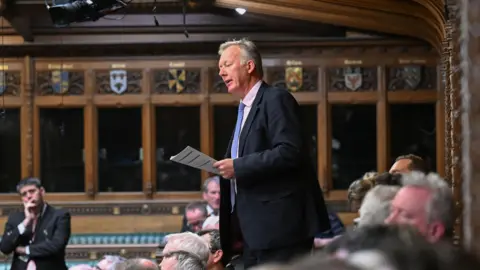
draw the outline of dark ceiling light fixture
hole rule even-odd
[[[52,5],[48,4],[47,0],[45,0],[46,7],[50,14],[53,24],[58,27],[62,27],[67,26],[72,23],[76,23],[88,21],[95,21],[113,12],[126,7],[132,0],[126,2],[122,0],[52,0]]]
[[[186,38],[189,38],[189,34],[187,28],[186,20],[187,6],[187,0],[183,0],[183,4],[182,8],[183,18],[184,34]]]
[[[182,10],[183,20],[184,34],[186,38],[189,38],[189,34],[187,28],[186,18],[187,8],[187,0],[183,0]],[[159,27],[160,25],[157,18],[157,5],[156,7],[157,0],[154,0],[154,6],[152,10],[153,14],[154,23],[156,27]]]

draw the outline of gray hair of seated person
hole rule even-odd
[[[313,269],[324,270],[359,270],[355,267],[350,265],[344,260],[333,257],[321,251],[313,253],[296,259],[287,264],[281,265],[277,265],[273,264],[268,267],[262,267],[262,266],[253,269],[257,270],[309,270]]]
[[[210,243],[208,243],[210,248],[210,252],[214,254],[217,250],[221,250],[220,232],[216,229],[209,229],[207,230],[202,230],[197,233],[200,236],[207,234],[210,236]]]
[[[452,230],[454,223],[454,205],[452,192],[446,180],[440,177],[438,174],[434,173],[425,174],[417,171],[410,172],[412,173],[403,174],[401,179],[403,187],[417,187],[426,189],[430,191],[432,196],[427,204],[425,209],[429,223],[430,222],[438,221],[442,223],[447,231]]]
[[[115,270],[116,265],[123,263],[126,259],[120,256],[114,255],[106,255],[99,261],[104,261],[104,260],[108,262],[109,264],[108,268],[104,270]]]
[[[189,232],[182,233],[172,234],[168,236],[167,245],[173,246],[172,251],[183,251],[190,254],[197,256],[204,266],[206,265],[210,254],[210,249],[208,243],[202,238],[196,234]],[[177,266],[178,267],[188,264],[193,265],[194,263],[192,262],[194,258],[186,258],[189,256],[183,256],[180,254],[176,255],[179,262]],[[183,269],[190,269],[188,268],[180,268]]]
[[[115,270],[159,270],[159,266],[155,263],[147,259],[141,258],[132,258],[134,259],[129,259],[124,261],[121,263],[116,265],[114,269]]]
[[[378,185],[374,187],[374,188],[367,192],[359,210],[360,217],[358,223],[358,227],[370,225],[384,224],[385,219],[390,215],[391,202],[401,187],[396,186]]]
[[[206,268],[206,264],[198,258],[193,257],[186,254],[177,254],[179,255],[175,255],[177,260],[177,264],[175,268],[177,270],[205,270]]]
[[[347,231],[346,233],[330,242],[323,250],[328,253],[335,253],[339,250],[345,250],[350,253],[364,250],[379,249],[379,250],[391,248],[403,248],[408,249],[428,245],[427,241],[418,231],[415,227],[406,225],[392,225],[381,224],[361,227],[353,231]]]

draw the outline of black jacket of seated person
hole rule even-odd
[[[329,217],[310,154],[307,136],[303,133],[299,106],[295,99],[288,91],[270,86],[263,82],[255,98],[240,135],[238,153],[238,158],[233,160],[237,189],[235,208],[232,214],[230,188],[231,190],[231,180],[221,179],[220,227],[222,248],[224,252],[224,265],[234,255],[242,251],[238,243],[243,240],[243,251],[261,251],[266,260],[287,257],[299,246],[312,246],[314,235],[319,231],[326,231],[330,229]],[[224,158],[230,158],[233,138],[233,133]]]
[[[65,250],[69,240],[71,232],[71,218],[69,213],[62,209],[57,209],[47,204],[45,211],[39,219],[35,229],[35,238],[32,229],[32,225],[27,226],[25,232],[21,235],[17,226],[25,219],[25,215],[23,211],[10,214],[6,224],[5,229],[0,245],[0,251],[5,254],[9,254],[14,252],[11,268],[13,270],[25,270],[27,267],[26,255],[18,255],[15,251],[16,247],[21,246],[29,246],[30,258],[35,262],[37,270],[67,270],[65,259]]]

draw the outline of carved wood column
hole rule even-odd
[[[459,2],[460,4],[460,14],[461,48],[460,52],[462,72],[461,89],[462,102],[461,106],[462,114],[462,135],[463,139],[462,150],[463,172],[463,202],[464,206],[463,217],[463,241],[466,248],[474,251],[480,255],[480,214],[480,200],[477,199],[480,192],[480,99],[480,78],[478,75],[480,71],[480,33],[479,29],[480,21],[480,2],[476,0],[463,0]]]
[[[33,163],[33,149],[34,145],[33,128],[33,102],[34,80],[34,67],[32,58],[29,55],[24,58],[23,76],[22,77],[23,85],[21,113],[21,155],[22,165],[21,176],[22,178],[34,176]]]
[[[445,26],[445,40],[443,46],[444,50],[442,55],[444,96],[445,124],[445,178],[450,182],[454,198],[455,210],[454,243],[459,243],[462,238],[462,195],[461,191],[462,183],[461,142],[463,139],[461,135],[460,104],[460,93],[459,50],[459,26],[457,16],[458,12],[457,8],[458,4],[453,0],[448,2],[448,17]]]

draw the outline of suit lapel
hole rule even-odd
[[[264,87],[265,88],[269,86],[264,82],[263,82],[258,92],[252,105],[252,107],[249,113],[240,135],[238,155],[239,157],[243,156],[243,152],[245,144],[246,139],[249,132],[252,124],[257,114],[260,109],[260,103],[262,99],[264,91]]]
[[[37,222],[35,230],[35,239],[39,239],[37,238],[41,235],[44,228],[51,216],[53,210],[47,203],[45,211],[40,217],[38,221]],[[43,240],[43,238],[46,236],[41,236]]]

